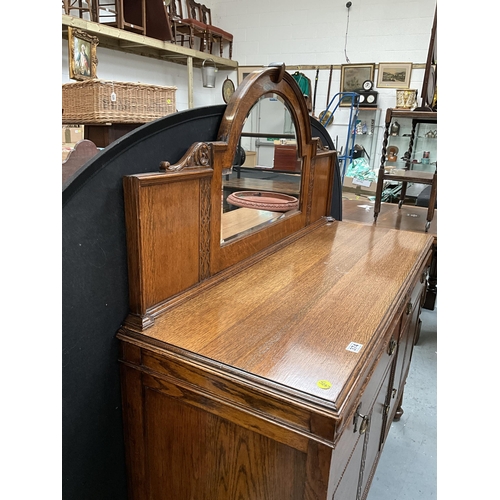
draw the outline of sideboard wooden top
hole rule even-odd
[[[372,344],[394,315],[404,295],[415,280],[434,239],[429,235],[335,221],[321,226],[297,240],[224,281],[199,293],[162,314],[151,327],[141,334],[165,349],[194,354],[198,360],[205,360],[224,372],[226,368],[279,388],[284,392],[299,393],[324,400],[327,405],[335,403]],[[358,353],[346,350],[351,342],[363,345]],[[328,381],[332,386],[328,389],[319,388],[318,381]]]

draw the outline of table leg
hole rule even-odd
[[[405,196],[406,196],[407,186],[407,182],[402,182],[402,186],[399,199],[398,208],[401,208],[404,202]]]
[[[375,201],[374,206],[374,217],[376,221],[381,208],[381,203],[382,195],[384,180],[384,169],[382,166],[379,170],[379,172],[377,184]]]

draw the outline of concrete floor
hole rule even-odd
[[[399,422],[393,422],[386,442],[368,495],[366,500],[432,500],[437,498],[437,304],[433,311],[423,309],[421,315],[422,322],[419,343],[415,346],[404,394],[403,407],[404,413]]]

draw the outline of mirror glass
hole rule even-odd
[[[302,174],[302,160],[298,156],[296,129],[292,115],[281,97],[275,94],[267,94],[259,99],[250,111],[245,121],[238,145],[234,155],[233,165],[223,171],[222,190],[222,216],[221,245],[262,228],[300,210],[300,197]]]

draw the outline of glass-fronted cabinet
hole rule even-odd
[[[390,118],[386,118],[386,124],[381,163],[381,167],[388,174],[402,170],[414,170],[433,174],[437,169],[437,157],[438,153],[437,142],[437,112],[420,112],[408,111],[393,109],[390,114]],[[396,191],[393,187],[389,176],[386,183],[383,197],[383,201],[393,201],[393,198],[398,198],[398,192],[399,185],[395,181]],[[414,183],[409,185],[405,195],[409,198],[417,198],[421,191],[426,188],[425,184]]]
[[[388,138],[385,168],[415,169],[425,171],[434,171],[437,164],[437,123],[416,123],[415,128],[413,142],[410,150],[410,141],[412,133],[412,120],[408,118],[400,118],[392,121]],[[410,161],[408,166],[408,158]]]
[[[359,108],[358,115],[355,126],[356,130],[355,143],[363,148],[361,154],[365,154],[365,158],[373,171],[378,167],[378,160],[379,160],[377,148],[380,128],[380,114],[381,110],[378,108]],[[353,157],[354,158],[356,156],[356,152]]]
[[[437,112],[424,110],[413,111],[389,108],[386,113],[384,133],[380,166],[378,176],[374,210],[375,220],[380,212],[382,202],[393,202],[398,201],[400,207],[412,198],[418,201],[419,196],[426,188],[428,191],[426,232],[433,218],[437,197]]]

